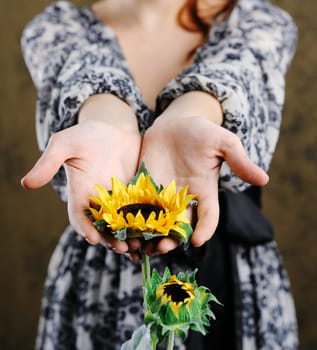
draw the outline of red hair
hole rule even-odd
[[[183,7],[180,10],[178,14],[178,22],[180,26],[189,31],[196,32],[201,32],[203,36],[205,40],[209,32],[211,26],[216,19],[223,20],[227,18],[230,14],[237,2],[237,0],[225,0],[220,4],[216,5],[212,5],[204,4],[205,5],[204,9],[200,8],[198,4],[200,0],[187,0]]]

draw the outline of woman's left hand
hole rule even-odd
[[[218,187],[219,173],[222,162],[226,161],[236,175],[248,183],[261,186],[267,183],[268,177],[265,172],[252,162],[248,157],[238,137],[222,127],[203,117],[186,117],[182,118],[158,118],[145,134],[140,158],[145,164],[151,175],[158,184],[166,185],[175,180],[178,188],[189,185],[189,192],[197,195],[198,204],[197,211],[198,220],[191,239],[192,245],[198,247],[211,238],[218,224],[219,215],[218,194]],[[153,255],[157,253],[165,253],[177,247],[180,243],[170,238],[165,238],[156,243],[149,241],[145,250],[148,255]]]

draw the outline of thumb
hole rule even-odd
[[[24,188],[29,189],[36,189],[41,187],[45,185],[50,182],[53,177],[58,171],[62,165],[68,157],[62,150],[61,148],[55,140],[54,135],[50,140],[50,141],[47,147],[41,156],[30,171],[22,178],[21,183]]]
[[[227,144],[223,150],[223,157],[233,172],[242,180],[254,185],[260,186],[264,186],[269,181],[269,177],[264,170],[251,161],[244,149],[240,139],[236,136],[232,134],[227,139]]]

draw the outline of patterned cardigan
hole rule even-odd
[[[89,7],[79,8],[64,0],[52,4],[30,22],[23,32],[22,43],[25,60],[38,91],[37,110],[37,132],[40,149],[44,149],[51,135],[76,123],[79,108],[90,95],[101,93],[112,93],[130,105],[138,119],[140,132],[144,132],[174,98],[188,91],[199,90],[208,92],[218,99],[224,111],[224,127],[238,135],[251,159],[264,169],[268,169],[278,139],[284,96],[284,77],[295,50],[297,34],[296,28],[289,15],[266,0],[240,0],[228,20],[213,27],[205,44],[196,50],[193,64],[180,72],[158,95],[155,110],[149,108],[132,76],[116,35],[110,26],[99,21]],[[60,349],[65,350],[78,348],[87,350],[102,349],[117,350],[142,320],[142,294],[140,290],[140,272],[138,267],[123,256],[99,246],[90,246],[69,227],[63,235],[51,259],[47,277],[36,346],[38,350]],[[294,350],[298,349],[296,316],[288,281],[276,243],[271,242],[250,247],[240,244],[235,245],[234,262],[236,269],[234,277],[239,289],[239,315],[241,323],[237,349],[250,350]],[[245,190],[247,185],[233,174],[225,162],[221,168],[220,187],[237,193]],[[63,200],[67,200],[65,175],[62,169],[55,177],[53,184]]]
[[[295,49],[297,33],[291,18],[279,8],[273,7],[267,0],[241,0],[227,21],[212,28],[207,42],[196,50],[193,64],[185,69],[167,84],[157,97],[156,111],[152,111],[146,104],[140,91],[134,81],[116,35],[110,26],[100,22],[89,8],[79,9],[67,1],[60,1],[50,6],[27,26],[22,37],[22,44],[25,60],[38,91],[37,114],[37,132],[40,149],[44,149],[51,135],[76,123],[78,111],[83,102],[91,95],[101,93],[112,93],[127,102],[134,111],[138,119],[140,131],[143,132],[164,109],[172,99],[188,91],[201,90],[208,92],[215,96],[221,104],[224,112],[224,127],[238,135],[252,160],[264,169],[268,169],[278,139],[284,96],[284,76]],[[225,162],[221,171],[220,187],[241,192],[247,186],[231,172]],[[53,182],[65,200],[65,181],[61,175]]]

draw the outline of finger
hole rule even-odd
[[[240,178],[245,181],[251,184],[261,186],[265,185],[269,180],[268,175],[261,168],[251,161],[246,153],[240,140],[237,136],[232,134],[233,133],[228,132],[228,136],[226,139],[226,144],[222,151],[223,151],[223,157],[230,167],[233,172]]]
[[[120,254],[124,254],[129,252],[129,248],[127,243],[125,241],[123,242],[120,241],[116,238],[110,234],[107,234],[103,236],[102,241],[103,245],[107,248],[112,250]]]
[[[151,256],[149,257],[156,255],[157,253],[156,247],[157,245],[157,240],[155,239],[149,240],[151,241],[146,242],[143,248],[146,255]]]
[[[175,249],[183,243],[179,240],[172,238],[167,237],[169,238],[164,238],[159,241],[156,248],[158,254],[165,254]]]
[[[128,239],[127,242],[129,248],[129,252],[133,252],[140,251],[142,247],[142,243],[140,239],[136,238],[132,238],[134,239]]]
[[[73,209],[71,202],[69,202],[68,205],[68,213],[70,222],[75,231],[84,238],[91,244],[95,245],[99,243],[101,243],[101,235],[93,225],[90,219],[85,215],[84,210],[80,209]]]
[[[133,262],[136,263],[141,260],[141,253],[139,252],[133,252],[131,253],[124,254]]]
[[[74,197],[69,198],[68,205],[68,214],[70,222],[76,231],[78,233],[85,238],[90,244],[95,244],[102,243],[106,248],[111,249],[119,253],[127,253],[129,248],[127,242],[122,242],[110,234],[101,235],[94,226],[89,218],[85,214],[85,210],[88,205],[80,202],[80,198]]]
[[[211,192],[206,194],[203,198],[198,198],[197,216],[198,220],[194,231],[191,240],[192,246],[199,247],[211,238],[215,231],[217,227],[219,219],[219,213],[218,192],[215,187]]]
[[[100,243],[101,244],[106,248],[114,251],[120,254],[124,254],[128,252],[128,246],[126,242],[122,242],[113,236],[109,234],[105,235],[102,236],[94,227],[89,227],[82,224],[81,225],[81,226],[76,225],[75,230],[76,228],[76,232],[83,236],[87,242],[93,245],[99,244]],[[130,253],[136,256],[139,253],[135,252]]]
[[[87,240],[90,244],[95,245],[101,243],[101,236],[100,234],[92,224],[89,219],[84,217],[85,218],[77,219],[76,221],[70,220],[71,224],[77,233]]]
[[[41,187],[45,185],[50,182],[53,177],[58,171],[62,165],[69,156],[67,149],[62,147],[61,139],[60,135],[56,135],[52,136],[49,143],[47,147],[32,169],[25,175],[21,181],[22,186],[27,189],[36,189]],[[55,140],[58,139],[58,141]]]
[[[168,237],[157,240],[152,240],[145,246],[144,250],[147,255],[152,256],[159,254],[165,254],[178,247],[181,243],[180,241],[173,238]]]

